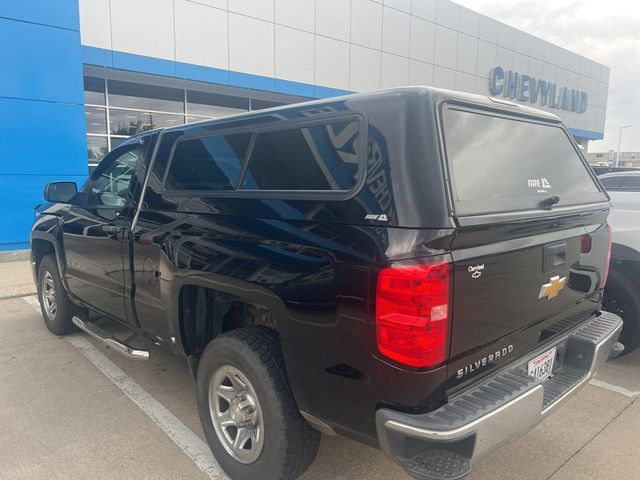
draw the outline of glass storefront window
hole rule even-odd
[[[184,113],[184,91],[180,89],[140,84],[113,80],[109,80],[108,86],[109,94],[109,107],[122,107],[134,109],[159,111],[163,112]]]
[[[106,108],[89,107],[85,107],[86,127],[88,134],[107,134]]]
[[[195,91],[187,91],[187,110],[190,115],[201,116],[212,118],[216,118],[249,110],[249,99],[245,98]]]
[[[98,163],[108,152],[108,142],[106,137],[93,136],[89,135],[87,138],[87,152],[89,163],[94,165]]]
[[[101,78],[89,77],[84,77],[84,100],[85,104],[105,105],[105,80]]]
[[[284,103],[281,103],[270,101],[258,99],[251,99],[251,110],[258,110],[280,106],[284,105]]]
[[[185,119],[189,123],[226,116],[246,111],[272,107],[283,103],[253,98],[249,91],[246,97],[138,83],[127,81],[84,76],[84,95],[89,165],[91,171],[110,149],[114,149],[130,135],[160,127],[171,127],[185,123]]]
[[[119,146],[122,143],[128,138],[126,137],[113,137],[112,135],[111,140],[111,148],[112,150]]]
[[[188,116],[187,119],[187,123],[192,123],[201,121],[206,120],[211,118],[209,117],[200,117]]]
[[[150,112],[144,112],[129,110],[110,109],[110,133],[114,135],[130,135],[160,127],[169,127],[179,125],[184,123],[184,115],[167,114]]]

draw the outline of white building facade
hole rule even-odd
[[[0,40],[5,45],[0,93],[0,158],[0,203],[6,206],[5,230],[0,231],[0,250],[27,249],[33,206],[41,202],[44,184],[52,180],[70,180],[82,184],[89,172],[107,152],[135,132],[304,100],[405,85],[426,85],[496,96],[558,113],[582,145],[603,137],[610,70],[605,66],[446,0],[22,0],[0,2]]]
[[[358,92],[405,85],[426,85],[502,97],[554,112],[561,117],[581,143],[603,137],[609,76],[608,67],[447,0],[80,0],[80,29],[86,64],[96,63],[109,68],[149,72],[143,59],[166,61],[170,76],[214,84],[303,97],[324,97],[347,92]],[[95,58],[113,51],[113,62],[105,62]],[[126,59],[120,54],[144,57]]]

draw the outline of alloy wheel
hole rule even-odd
[[[57,294],[53,277],[49,271],[46,271],[43,276],[41,292],[42,301],[48,321],[54,321],[56,317],[58,304],[57,303]]]
[[[229,365],[225,365],[218,368],[212,377],[209,388],[209,408],[212,421],[215,431],[222,445],[232,458],[243,464],[249,464],[255,462],[261,454],[264,443],[264,423],[261,408],[255,390],[245,375],[238,369]]]

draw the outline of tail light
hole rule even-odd
[[[608,240],[608,250],[606,259],[606,263],[603,278],[602,285],[603,287],[606,283],[608,276],[610,268],[610,264],[612,249],[612,234],[610,225],[607,224]]]
[[[449,326],[450,285],[450,266],[448,262],[442,261],[436,263],[394,267],[382,269],[378,276],[376,300],[376,328],[378,349],[386,357],[406,365],[423,368],[440,364],[446,359],[446,351]]]
[[[591,252],[592,244],[592,238],[589,234],[585,234],[581,236],[581,253],[586,254],[590,253]]]

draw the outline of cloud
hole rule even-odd
[[[593,1],[557,0],[553,2],[524,0],[456,0],[460,4],[606,65],[611,69],[604,141],[591,142],[589,151],[604,151],[617,148],[618,130],[621,125],[634,125],[631,129],[625,130],[622,147],[623,151],[640,151],[640,3],[621,0]]]

